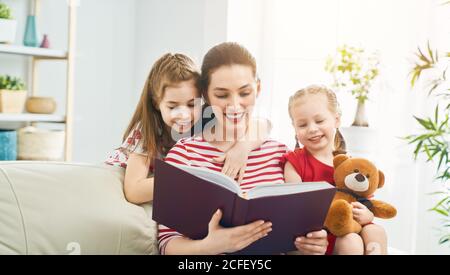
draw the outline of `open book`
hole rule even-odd
[[[272,221],[272,230],[269,234],[238,253],[239,254],[270,254],[281,253],[295,250],[294,241],[297,236],[302,236],[309,232],[322,229],[324,221],[335,192],[335,187],[328,183],[324,182],[269,184],[260,185],[244,193],[235,181],[221,173],[203,168],[169,164],[157,159],[155,165],[153,212],[153,220],[175,230],[192,239],[202,239],[208,235],[208,224],[213,214],[217,209],[221,209],[223,213],[221,225],[228,227],[243,225],[257,220]]]

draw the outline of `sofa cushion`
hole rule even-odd
[[[0,254],[156,254],[156,226],[151,217],[151,205],[138,206],[127,202],[124,197],[123,188],[124,169],[105,165],[78,164],[74,163],[16,161],[18,162],[0,162]]]

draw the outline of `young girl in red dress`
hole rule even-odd
[[[334,177],[333,158],[335,154],[345,153],[345,143],[339,129],[341,116],[336,96],[333,91],[323,86],[317,86],[313,85],[297,91],[289,100],[289,112],[296,134],[297,142],[304,146],[284,156],[287,160],[284,170],[285,182],[301,182],[326,181],[334,185]],[[374,216],[368,208],[359,202],[353,202],[353,216],[363,227],[361,234],[351,233],[341,237],[337,238],[331,234],[328,235],[328,241],[327,254],[371,254],[375,253],[386,254],[387,246],[387,238],[384,229],[380,226],[372,223]],[[309,244],[298,244],[298,249],[303,248]]]

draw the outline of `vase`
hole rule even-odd
[[[26,46],[33,47],[37,47],[39,46],[39,42],[37,36],[36,23],[36,19],[34,15],[28,15],[26,23],[26,27],[24,36],[23,43]]]
[[[48,35],[46,34],[44,34],[42,42],[40,46],[42,48],[50,48],[50,43],[48,37]]]
[[[366,114],[365,103],[364,101],[358,100],[358,103],[354,121],[352,125],[352,126],[367,127],[369,126]]]

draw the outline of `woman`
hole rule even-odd
[[[260,82],[257,78],[255,59],[245,48],[235,43],[222,43],[209,50],[203,60],[200,84],[202,95],[206,102],[211,107],[216,119],[213,125],[204,129],[201,136],[182,139],[170,150],[166,158],[167,162],[208,168],[212,170],[221,171],[222,163],[214,160],[219,158],[238,141],[251,139],[247,134],[249,126],[249,122],[252,118],[252,109],[255,104],[256,98],[260,92]],[[218,224],[222,216],[221,210],[217,210],[210,220],[208,235],[202,240],[192,240],[162,225],[158,226],[158,239],[161,254],[219,254],[237,252],[270,233],[272,225],[269,221],[256,221],[246,225],[229,228],[223,228]],[[286,146],[275,141],[265,141],[260,147],[250,152],[245,172],[240,186],[245,191],[263,183],[284,183],[282,163],[282,155],[288,151]],[[310,232],[307,237],[295,241],[296,246],[302,254],[324,254],[327,246],[326,231]]]

